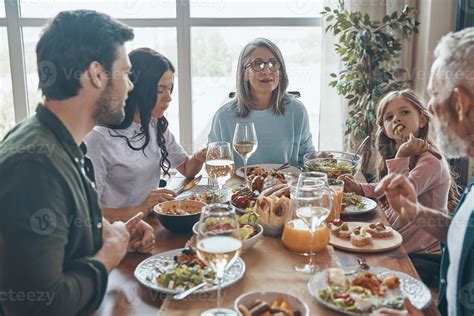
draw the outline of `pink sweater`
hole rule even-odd
[[[420,157],[415,167],[409,171],[409,157],[392,159],[386,161],[388,173],[397,173],[406,175],[414,186],[420,203],[426,206],[441,212],[447,213],[447,207],[450,184],[450,179],[449,167],[445,159],[439,160],[429,153],[425,151]],[[390,208],[384,211],[391,226],[401,234],[403,238],[403,245],[408,253],[416,253],[435,254],[440,253],[439,241],[430,235],[422,229],[418,228],[415,223],[400,219],[400,215]],[[367,197],[377,198],[374,192],[376,182],[369,184],[362,184],[362,189]]]

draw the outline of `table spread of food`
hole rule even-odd
[[[160,230],[173,232],[166,239],[176,238],[184,241],[192,238],[184,247],[158,252],[134,265],[134,275],[140,286],[169,295],[155,304],[170,306],[177,299],[172,296],[191,289],[190,297],[197,295],[210,295],[220,287],[224,289],[235,287],[243,279],[252,277],[252,267],[245,264],[246,256],[267,255],[271,254],[256,254],[255,243],[279,240],[280,247],[278,251],[294,257],[296,262],[328,251],[339,252],[345,256],[359,256],[370,255],[377,261],[377,255],[396,251],[406,257],[402,244],[402,236],[387,223],[383,215],[376,215],[379,211],[377,201],[352,193],[344,193],[340,205],[330,204],[327,211],[332,214],[339,207],[340,213],[331,221],[324,221],[312,229],[305,217],[299,216],[294,203],[295,198],[294,191],[298,189],[298,173],[257,165],[248,167],[244,177],[233,176],[232,184],[219,189],[210,183],[197,185],[181,196],[179,200],[159,204],[154,208],[153,217],[159,221]],[[431,295],[421,281],[403,271],[392,270],[384,267],[361,265],[354,266],[341,264],[340,266],[326,266],[307,276],[307,285],[300,289],[312,298],[305,299],[297,293],[273,291],[270,285],[268,291],[243,293],[233,301],[224,301],[227,307],[233,305],[236,315],[316,315],[320,310],[329,315],[334,312],[349,314],[365,314],[381,308],[404,309],[403,298],[408,297],[421,309],[431,304]],[[195,242],[201,232],[200,215],[202,207],[213,203],[222,203],[232,206],[237,216],[240,244],[236,255],[241,257],[231,263],[222,278],[217,278],[216,273],[209,265],[209,254],[199,250]],[[324,172],[328,178],[336,178],[342,174],[355,174],[357,168],[350,160],[321,155],[315,158],[309,158],[299,169],[306,171]],[[219,236],[232,228],[233,222],[208,218],[205,223],[207,231],[215,231]],[[365,220],[367,216],[379,216],[372,220]],[[199,310],[199,300],[195,307]],[[277,274],[274,282],[278,282]]]

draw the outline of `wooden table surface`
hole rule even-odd
[[[133,275],[135,267],[142,261],[151,255],[132,253],[126,256],[117,268],[110,273],[109,278],[107,292],[101,305],[94,315],[161,315],[160,308],[166,296],[146,288],[137,282]],[[363,254],[370,266],[379,266],[403,272],[420,279],[404,248],[401,245],[398,249],[376,254]],[[156,244],[151,254],[156,254],[174,249],[183,247],[192,234],[182,235],[174,234],[163,228],[155,217],[151,216],[146,219],[155,229]],[[347,221],[381,222],[388,223],[380,208],[373,212],[352,218],[343,218]],[[354,265],[358,254],[334,249],[334,253],[341,265]],[[175,176],[167,188],[178,188],[188,180]],[[433,302],[424,311],[426,315],[437,315],[437,309]],[[247,267],[247,274],[251,273],[253,267]]]

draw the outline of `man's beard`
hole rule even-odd
[[[96,124],[101,125],[113,125],[120,124],[123,120],[125,116],[123,105],[123,101],[118,99],[117,95],[114,90],[112,79],[109,79],[107,86],[105,90],[102,94],[97,102],[96,106],[96,110],[94,114],[94,120]]]
[[[468,154],[469,142],[465,140],[460,137],[450,128],[449,124],[440,119],[436,118],[433,121],[434,133],[436,138],[436,142],[439,148],[444,155],[449,158],[457,158],[466,156]]]

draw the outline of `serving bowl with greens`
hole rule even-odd
[[[314,151],[316,152],[311,152],[304,155],[304,160],[303,169],[306,171],[314,171],[326,173],[329,178],[336,178],[343,174],[349,174],[354,175],[359,170],[361,162],[361,156],[349,153],[336,151]]]
[[[249,213],[239,216],[240,235],[242,242],[242,254],[249,249],[261,238],[263,231],[262,225],[258,224],[258,215],[254,213]],[[226,223],[216,223],[216,229],[225,229]],[[199,222],[193,225],[193,231],[197,236]]]

